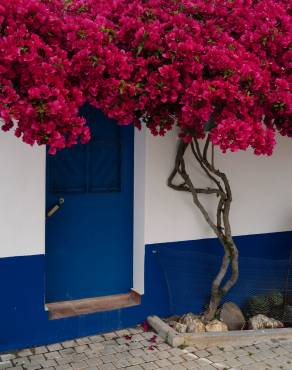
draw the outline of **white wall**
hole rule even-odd
[[[216,150],[215,161],[217,167],[225,171],[229,178],[233,192],[233,200],[231,214],[231,220],[234,235],[265,233],[292,230],[292,169],[291,165],[292,151],[292,139],[279,137],[277,149],[272,157],[257,157],[250,152],[229,153],[224,155]],[[194,207],[189,194],[178,192],[166,187],[166,180],[173,166],[177,139],[174,133],[170,133],[166,137],[162,138],[147,136],[146,165],[146,203],[145,218],[146,222],[145,237],[145,243],[152,243],[208,238],[214,236],[199,213]],[[200,184],[205,183],[205,177],[200,169],[193,166],[192,172],[193,178]],[[213,211],[212,203],[209,196],[205,196],[207,207]]]
[[[201,216],[192,204],[189,194],[179,193],[166,187],[166,181],[173,164],[177,139],[174,132],[163,138],[152,137],[148,132],[135,132],[135,183],[134,206],[134,289],[143,294],[144,289],[144,260],[145,244],[214,237]],[[241,153],[224,155],[216,153],[216,164],[228,174],[233,191],[234,201],[232,205],[231,219],[234,235],[274,232],[292,230],[292,170],[291,166],[292,150],[291,139],[281,137],[277,148],[273,157],[256,157],[250,153]],[[0,257],[43,254],[45,250],[45,150],[36,146],[32,148],[10,134],[0,132]],[[194,169],[192,173],[200,183],[204,183],[205,178],[199,169]],[[208,208],[212,210],[212,202],[208,202]]]
[[[45,241],[45,226],[44,222],[45,208],[45,148],[31,147],[14,137],[12,133],[4,133],[0,130],[0,257],[31,255],[44,253]]]

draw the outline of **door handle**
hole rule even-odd
[[[47,211],[46,218],[49,218],[53,216],[60,208],[64,203],[64,198],[59,198],[58,203],[52,206],[52,208],[51,208]]]

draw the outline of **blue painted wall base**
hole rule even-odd
[[[217,268],[221,249],[216,239],[203,240],[147,245],[145,259],[145,293],[140,306],[58,320],[48,320],[48,316],[44,308],[44,293],[45,259],[44,255],[4,258],[0,259],[0,292],[1,296],[0,313],[0,351],[16,349],[32,346],[57,342],[72,338],[100,333],[127,327],[142,322],[149,314],[156,314],[162,316],[190,311],[199,312],[206,301],[210,285],[210,279]],[[254,291],[262,289],[263,284],[273,284],[278,287],[287,271],[287,261],[289,257],[292,245],[292,232],[277,233],[235,237],[241,257],[241,277],[237,285],[228,298],[242,304],[246,296]],[[250,287],[252,283],[255,290],[245,289]]]

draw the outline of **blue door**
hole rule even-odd
[[[120,127],[113,121],[108,119],[98,110],[89,106],[84,106],[81,111],[82,115],[86,118],[91,130],[91,141],[85,145],[77,145],[59,152],[54,156],[47,155],[47,180],[46,201],[47,211],[52,210],[56,204],[61,204],[57,212],[46,219],[46,302],[52,302],[110,295],[129,292],[132,286],[133,214],[133,127]]]

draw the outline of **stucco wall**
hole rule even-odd
[[[1,176],[0,185],[0,257],[19,256],[39,254],[43,254],[45,245],[45,226],[44,222],[45,208],[45,150],[36,146],[34,148],[24,144],[10,133],[6,133],[0,132],[0,172]]]
[[[144,264],[145,244],[209,238],[213,236],[198,211],[193,207],[189,194],[178,193],[166,187],[166,180],[173,166],[177,137],[172,133],[163,138],[152,137],[149,132],[135,132],[135,179],[134,210],[134,288],[142,294],[144,290]],[[216,152],[216,163],[228,174],[233,191],[234,201],[232,205],[231,219],[234,235],[242,235],[292,230],[292,173],[291,169],[292,147],[289,139],[280,137],[278,146],[273,157],[255,157],[252,153],[222,154]],[[43,254],[45,250],[45,150],[36,146],[32,148],[22,143],[11,134],[0,133],[0,169],[1,173],[0,210],[0,257],[19,256]],[[206,179],[198,168],[193,168],[192,172],[201,184]],[[211,201],[207,200],[208,207],[213,210]]]
[[[217,149],[215,156],[215,164],[228,175],[233,193],[233,200],[231,214],[231,220],[234,235],[266,233],[292,230],[292,169],[291,165],[292,151],[291,139],[279,137],[277,149],[272,157],[257,157],[250,152],[241,152],[222,155]],[[172,132],[163,138],[158,138],[147,135],[146,158],[146,179],[145,240],[146,244],[207,238],[214,236],[197,210],[193,206],[190,194],[183,193],[174,191],[166,186],[166,180],[173,166],[177,139]],[[201,169],[191,164],[190,169],[194,180],[199,184],[206,184],[206,179]],[[209,196],[202,196],[206,201],[208,209],[213,210],[212,203]]]

